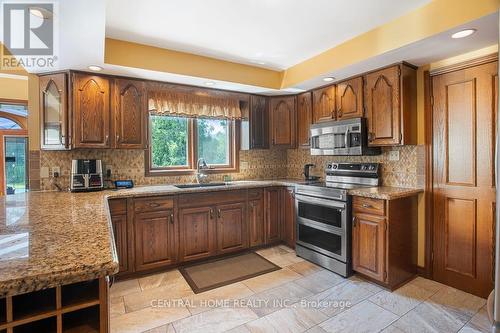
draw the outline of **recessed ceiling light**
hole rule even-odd
[[[336,78],[332,77],[327,77],[323,78],[323,81],[328,82],[330,82],[334,80]]]
[[[475,33],[476,31],[476,29],[466,29],[459,31],[451,35],[452,38],[457,39],[466,37],[471,35]]]
[[[216,85],[215,84],[215,82],[209,81],[205,82],[205,85],[210,86]]]
[[[87,67],[89,68],[88,69],[92,70],[93,71],[101,71],[103,68],[99,66],[95,65],[91,65]]]

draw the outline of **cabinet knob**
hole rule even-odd
[[[366,208],[374,208],[369,204],[365,204],[367,203],[361,205],[363,206],[361,207]]]
[[[217,214],[218,214],[218,218],[221,218],[221,209],[218,209]]]
[[[174,224],[174,214],[170,214],[170,223],[173,224]]]
[[[119,144],[120,140],[120,135],[116,135],[116,140]]]
[[[109,135],[106,135],[105,138],[105,140],[106,146],[109,142]]]
[[[213,209],[210,209],[209,211],[209,215],[210,219],[213,219]]]
[[[352,223],[353,227],[356,227],[356,219],[357,221],[356,217],[353,217],[352,219]]]

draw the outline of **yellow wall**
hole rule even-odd
[[[28,100],[28,80],[10,78],[0,77],[0,98],[7,99]]]
[[[30,74],[27,81],[29,89],[28,98],[28,125],[29,147],[31,151],[35,151],[40,149],[40,131],[39,108],[39,80],[38,75]]]
[[[105,63],[130,67],[191,76],[210,79],[220,80],[275,89],[280,89],[282,77],[282,72],[212,58],[140,44],[107,38],[105,39]]]

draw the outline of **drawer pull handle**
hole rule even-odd
[[[174,224],[174,215],[172,214],[170,214],[170,223],[173,224]]]
[[[155,208],[153,207],[157,207],[161,205],[159,203],[155,203],[153,202],[154,203],[149,203],[149,206]]]
[[[353,227],[356,227],[356,219],[357,221],[356,217],[353,217],[352,219],[352,223]]]
[[[373,208],[373,206],[369,204],[362,204],[362,207],[365,208]]]
[[[218,209],[217,215],[218,213],[218,218],[221,218],[221,209]]]
[[[210,219],[213,219],[213,209],[210,209],[209,211],[209,215]]]

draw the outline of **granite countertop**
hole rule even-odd
[[[114,244],[107,199],[116,198],[169,195],[278,186],[291,186],[307,183],[301,180],[289,179],[275,180],[237,181],[221,186],[180,189],[172,185],[139,186],[132,189],[82,193],[56,192],[32,192],[0,197],[0,298],[9,295],[14,295],[115,274],[118,270],[118,261]],[[348,192],[353,195],[384,199],[393,199],[416,194],[422,190],[385,187],[352,190]]]
[[[392,200],[410,196],[416,195],[423,192],[423,189],[413,188],[406,188],[392,187],[383,186],[379,187],[373,187],[354,189],[348,191],[350,195],[377,199]]]

